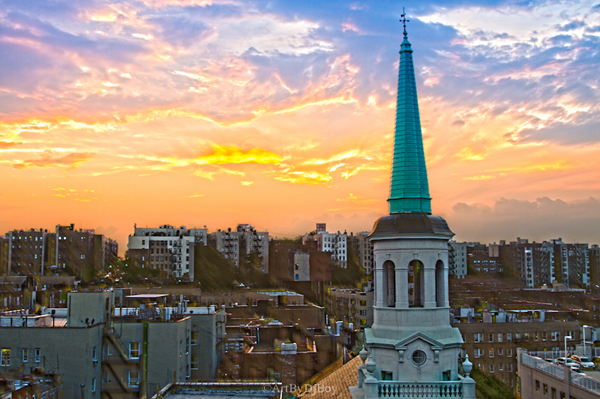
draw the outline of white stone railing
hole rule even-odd
[[[380,381],[378,385],[378,398],[430,398],[434,399],[453,398],[462,398],[462,381],[432,382],[408,382],[386,381]]]
[[[564,379],[564,367],[550,363],[546,361],[536,357],[523,353],[521,355],[521,363],[522,363],[530,367],[535,368],[559,378]]]
[[[573,372],[571,372],[571,383],[598,394],[600,393],[600,381],[590,377]]]

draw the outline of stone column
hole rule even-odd
[[[435,268],[435,264],[432,265],[431,261],[427,258],[427,264],[424,263],[424,271],[423,300],[423,308],[432,308],[437,306],[436,299],[436,289]]]
[[[443,305],[444,307],[448,307],[450,306],[449,301],[449,271],[447,263],[444,263],[443,272]]]
[[[408,266],[403,263],[396,266],[396,301],[395,307],[398,308],[405,309],[409,308],[408,291]]]
[[[377,266],[374,272],[375,282],[375,291],[376,295],[375,300],[375,307],[383,307],[387,305],[384,301],[384,287],[386,287],[384,283],[384,277],[383,262],[377,261]]]

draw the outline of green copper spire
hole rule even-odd
[[[405,13],[401,15],[404,28],[404,39],[401,45],[395,131],[393,160],[390,185],[389,214],[406,213],[420,213],[431,214],[431,199],[429,194],[428,181],[425,161],[421,128],[411,45],[407,38]]]

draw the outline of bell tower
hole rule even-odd
[[[389,200],[389,214],[377,220],[369,236],[374,246],[375,268],[374,272],[375,292],[373,327],[364,331],[368,361],[359,368],[359,388],[352,391],[354,398],[397,397],[440,397],[475,398],[475,388],[473,379],[458,375],[458,356],[463,342],[459,330],[450,326],[448,290],[448,242],[454,235],[443,218],[431,215],[431,204],[424,153],[411,44],[408,39],[405,14],[401,14],[404,31],[401,46],[393,156]],[[366,351],[360,355],[367,358]]]

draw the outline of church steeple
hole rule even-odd
[[[393,160],[391,176],[390,193],[388,201],[390,214],[405,213],[418,213],[431,214],[431,199],[429,193],[427,173],[425,161],[421,128],[411,44],[407,38],[405,14],[403,12],[401,21],[404,28],[404,39],[401,45],[396,114]]]

